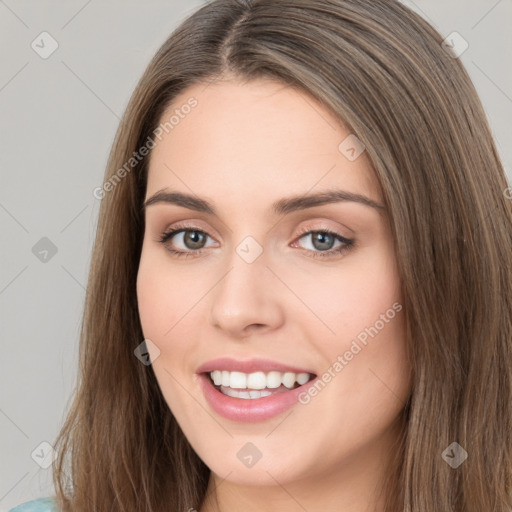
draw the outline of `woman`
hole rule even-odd
[[[56,511],[172,511],[295,510],[510,512],[511,506],[512,207],[508,185],[479,99],[461,62],[441,45],[442,37],[425,21],[398,2],[386,0],[216,0],[199,9],[178,28],[155,55],[135,91],[120,126],[108,164],[92,262],[80,345],[81,381],[71,411],[56,443],[59,456],[54,465]]]

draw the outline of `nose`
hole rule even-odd
[[[223,332],[233,338],[244,338],[255,332],[262,332],[277,329],[284,322],[284,313],[283,309],[285,289],[269,268],[263,254],[254,261],[248,263],[233,250],[233,255],[227,263],[226,270],[217,285],[213,288],[211,296],[210,319],[210,325]]]

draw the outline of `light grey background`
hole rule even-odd
[[[5,511],[24,501],[53,493],[50,470],[41,468],[35,460],[43,461],[47,448],[40,443],[54,441],[70,401],[77,373],[78,336],[99,203],[92,191],[102,184],[106,161],[120,117],[137,82],[153,54],[182,19],[204,2],[200,0],[106,1],[93,0],[43,1],[0,0],[0,168],[2,180],[0,191],[0,219],[3,241],[0,270],[1,359],[0,366],[0,511]],[[512,105],[512,70],[509,57],[512,53],[512,0],[411,0],[403,1],[427,19],[445,37],[456,30],[470,45],[460,57],[471,75],[486,110],[500,154],[512,184],[512,154],[510,142]],[[58,42],[58,49],[45,60],[30,45],[45,30]],[[45,236],[58,248],[56,254],[41,262],[31,248]]]

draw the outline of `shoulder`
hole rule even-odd
[[[9,512],[57,512],[56,503],[52,498],[46,497],[37,499],[23,503],[8,511]]]

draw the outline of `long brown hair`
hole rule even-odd
[[[163,398],[151,367],[143,365],[133,353],[142,340],[135,287],[144,229],[141,207],[145,193],[148,158],[129,160],[153,137],[163,114],[175,97],[189,86],[229,76],[244,81],[267,77],[297,88],[317,99],[363,142],[380,183],[392,228],[403,293],[409,349],[414,376],[411,398],[404,409],[402,437],[385,489],[388,497],[386,512],[509,512],[512,508],[512,201],[506,197],[507,181],[479,98],[461,62],[442,47],[443,37],[419,16],[395,0],[215,0],[204,5],[178,27],[153,58],[135,90],[119,127],[107,166],[81,330],[79,377],[73,403],[55,445],[58,454],[53,469],[59,507],[65,512],[178,511],[199,508],[205,497],[210,471],[191,448]],[[455,441],[469,454],[467,460],[454,469],[441,454]]]

